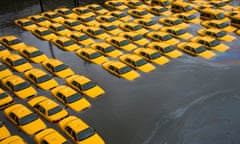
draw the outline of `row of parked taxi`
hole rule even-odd
[[[210,10],[209,8],[204,9],[198,5],[194,7],[193,3],[181,2],[173,2],[170,10],[168,6],[150,6],[140,1],[134,0],[132,1],[106,1],[105,4],[109,9],[114,9],[110,11],[97,4],[91,4],[87,6],[77,7],[72,9],[64,8],[59,8],[52,11],[44,12],[39,15],[34,15],[27,18],[18,19],[14,22],[22,28],[32,31],[33,34],[44,40],[50,40],[59,48],[66,51],[74,51],[78,56],[87,61],[98,64],[103,64],[109,60],[105,57],[120,58],[112,63],[124,63],[118,67],[106,64],[102,67],[112,73],[120,77],[130,80],[137,78],[138,74],[131,78],[120,73],[121,68],[130,70],[132,68],[146,72],[150,72],[156,68],[147,62],[153,62],[157,58],[157,63],[163,65],[169,61],[168,57],[176,58],[182,55],[176,48],[192,55],[199,56],[209,59],[217,54],[208,50],[215,50],[224,52],[230,48],[219,40],[230,42],[236,38],[226,32],[232,32],[238,29],[230,25],[230,21],[225,18],[222,20],[213,20],[216,18],[203,14],[208,13],[215,15],[223,14],[221,10],[217,9],[213,10],[214,2]],[[200,10],[200,19],[214,19],[210,21],[202,21],[201,24],[207,28],[196,31],[200,36],[192,38],[194,36],[187,32],[186,28],[188,28],[190,23],[199,24],[200,20],[196,15],[196,10]],[[180,43],[179,39],[188,40],[191,38],[191,43]],[[160,17],[158,21],[155,20],[157,15],[168,16],[172,14],[172,17]],[[28,26],[23,27],[23,23],[32,23]],[[148,67],[140,68],[142,65],[148,63]],[[150,51],[144,49],[152,49]],[[140,67],[137,63],[141,63]],[[131,53],[134,49],[135,51]]]
[[[68,140],[53,128],[48,128],[44,121],[36,114],[29,109],[33,109],[35,111],[49,122],[53,123],[57,123],[62,131],[76,142],[88,143],[95,142],[101,144],[105,141],[98,135],[96,131],[79,118],[68,113],[69,112],[52,99],[56,99],[63,104],[76,112],[80,112],[91,107],[90,102],[83,96],[87,96],[91,98],[95,98],[105,93],[104,90],[95,82],[85,76],[77,74],[67,65],[58,59],[49,58],[41,51],[35,47],[27,45],[15,36],[2,36],[0,39],[0,54],[2,62],[0,65],[0,79],[3,87],[0,90],[0,109],[3,109],[5,116],[16,126],[25,133],[29,135],[35,135],[34,139],[36,143],[69,143]],[[25,142],[22,138],[16,135],[11,136],[9,131],[1,121],[0,136],[0,143],[10,143],[12,140],[19,144]],[[34,68],[31,63],[41,64],[43,68],[54,76],[65,79],[68,85],[61,85],[49,74],[43,70],[38,68]],[[38,88],[42,90],[49,91],[54,98],[49,98],[45,96],[37,96],[39,91],[30,84],[34,84]],[[6,89],[19,98],[23,100],[27,100],[28,106],[15,102],[14,98],[7,92],[3,89]],[[24,78],[17,74],[23,73]]]

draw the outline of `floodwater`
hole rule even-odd
[[[114,77],[97,65],[87,63],[82,60],[73,53],[61,51],[54,45],[52,53],[48,42],[39,40],[29,32],[26,32],[16,27],[13,23],[14,18],[25,17],[40,12],[40,8],[37,2],[25,0],[17,1],[19,0],[1,0],[0,5],[0,35],[13,34],[17,36],[27,44],[36,46],[43,51],[50,57],[53,56],[63,61],[74,69],[73,70],[77,73],[85,75],[98,82],[105,90],[106,94],[99,98],[94,100],[90,99],[92,107],[86,111],[81,113],[75,113],[69,109],[67,110],[72,114],[77,115],[98,131],[99,134],[103,137],[107,144],[209,144],[240,144],[240,139],[239,135],[240,131],[240,116],[239,112],[240,106],[240,36],[233,34],[238,39],[231,43],[224,43],[232,47],[229,51],[223,54],[219,53],[217,57],[212,60],[206,60],[190,56],[186,54],[179,59],[173,60],[168,64],[164,66],[157,66],[156,70],[147,74],[141,72],[141,78],[131,82]],[[16,129],[5,117],[0,110],[0,119],[5,122],[7,126],[13,134],[18,134],[25,138],[29,143],[33,143],[33,139]],[[49,10],[63,6],[73,7],[73,3],[64,1],[55,0],[50,2],[45,1],[44,7]],[[193,34],[200,26],[192,25],[190,30]],[[49,93],[39,90],[39,94],[49,96]],[[48,127],[59,128],[54,124],[48,123]],[[240,5],[238,0],[231,2],[235,5]],[[16,98],[16,101],[26,104],[26,101],[20,100]],[[64,84],[64,81],[56,78],[60,83]],[[41,66],[33,64],[36,68]]]

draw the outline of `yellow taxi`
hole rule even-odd
[[[72,13],[74,12],[70,9],[68,8],[63,7],[65,8],[60,8],[54,9],[54,13],[55,12],[59,13],[62,17],[64,17],[68,19],[77,19],[78,15],[76,13]]]
[[[238,15],[232,16],[231,19],[231,25],[239,29],[240,29],[240,14]]]
[[[98,39],[105,39],[110,37],[110,35],[109,35],[106,33],[105,33],[103,29],[96,27],[84,27],[82,31],[90,36],[90,37]]]
[[[147,62],[146,60],[139,56],[135,54],[123,54],[125,55],[121,55],[119,58],[120,61],[126,64],[134,69],[139,70],[146,73],[150,72],[154,70],[155,70],[155,66]]]
[[[56,39],[58,37],[48,29],[43,27],[40,27],[32,31],[32,34],[39,38],[39,39],[43,40],[47,40],[48,41],[52,39]]]
[[[240,36],[240,30],[237,30],[236,33],[237,34]]]
[[[12,53],[12,54],[7,55],[2,57],[2,62],[14,70],[18,72],[23,72],[28,70],[32,68],[32,65],[25,59],[21,56],[17,54]]]
[[[117,49],[113,46],[105,42],[97,42],[89,46],[92,48],[96,50],[101,53],[101,54],[105,56],[109,56],[115,58],[120,56],[121,54],[122,56],[122,52],[121,51]]]
[[[201,36],[209,36],[217,39],[220,40],[228,42],[231,42],[236,39],[235,37],[222,30],[217,29],[213,28],[204,28],[199,30],[198,29],[197,34],[199,34]]]
[[[229,5],[225,2],[224,1],[220,1],[214,0],[216,1],[209,1],[208,3],[217,7],[218,8],[222,9],[223,10],[229,10],[233,9],[233,6]]]
[[[74,74],[75,74],[73,70],[67,65],[62,62],[62,61],[58,59],[57,59],[52,58],[48,59],[44,61],[41,63],[43,67],[44,68],[49,72],[54,75],[60,78],[65,78],[70,76]]]
[[[81,49],[80,49],[77,51],[76,52],[77,55],[84,60],[85,60],[92,63],[97,64],[101,64],[107,61],[108,59],[99,52],[98,51],[91,48],[83,48]]]
[[[125,5],[132,9],[144,9],[148,6],[144,4],[140,1],[136,0],[127,0],[123,2]]]
[[[142,57],[149,62],[154,63],[160,65],[164,65],[170,62],[170,60],[166,57],[161,55],[157,50],[149,48],[136,48],[138,49],[134,50],[134,54],[138,55]]]
[[[34,113],[28,108],[22,104],[15,104],[11,106],[10,106],[4,110],[4,114],[16,127],[20,129],[25,133],[29,135],[31,135],[35,134],[40,131],[46,128],[46,124]]]
[[[105,144],[104,140],[99,136],[97,132],[82,120],[79,118],[75,116],[69,116],[58,123],[58,125],[65,134],[71,138],[74,142],[74,143],[79,144]]]
[[[10,53],[10,51],[4,46],[0,44],[0,58],[5,55],[9,55]]]
[[[181,28],[187,28],[190,26],[188,24],[184,23],[181,19],[174,17],[165,17],[160,19],[159,18],[159,23],[163,24],[165,26],[173,26]]]
[[[125,31],[132,32],[136,32],[140,34],[144,34],[148,32],[148,30],[144,28],[139,24],[133,22],[129,22],[127,23],[123,23],[119,25],[121,29],[123,29]]]
[[[69,144],[68,140],[59,133],[59,132],[52,128],[48,128],[38,133],[34,136],[34,141],[35,139],[36,144],[45,144],[43,143],[52,144]]]
[[[221,20],[229,22],[230,20],[229,18],[225,17],[224,13],[225,12],[219,9],[206,8],[200,11],[200,19],[203,20]]]
[[[71,30],[77,31],[81,31],[85,26],[80,23],[80,21],[71,19],[65,19],[63,23],[62,24],[67,28]]]
[[[113,36],[111,37],[106,39],[106,42],[112,45],[117,48],[128,51],[130,51],[137,48],[137,46],[133,44],[128,40],[120,36]]]
[[[81,15],[79,16],[78,16],[77,20],[79,20],[81,24],[83,24],[87,26],[94,26],[98,24],[98,23],[95,18],[95,16],[87,15]]]
[[[100,15],[96,17],[96,20],[100,23],[109,23],[114,25],[118,25],[122,23],[122,22],[117,19],[116,17],[109,15]]]
[[[151,0],[151,5],[154,6],[162,6],[169,9],[171,8],[171,4],[170,0]]]
[[[0,141],[12,135],[11,134],[10,132],[2,121],[0,121]],[[2,89],[1,90],[2,92]]]
[[[111,0],[110,1],[106,1],[105,0],[104,5],[114,10],[118,10],[122,11],[128,9],[128,7],[127,6],[122,3],[124,2]]]
[[[150,39],[154,41],[163,42],[161,41],[166,42],[170,44],[173,45],[179,44],[177,43],[181,42],[177,39],[173,37],[172,36],[172,35],[166,32],[158,31],[152,31],[148,33],[145,35],[145,36]]]
[[[36,29],[38,26],[35,24],[30,20],[26,18],[22,18],[14,20],[14,23],[19,27],[25,30],[30,31]]]
[[[13,75],[6,77],[2,79],[2,83],[4,87],[6,87],[9,91],[13,92],[16,96],[22,99],[24,99],[37,95],[37,91],[33,88],[29,82],[25,80],[21,77],[17,75]]]
[[[80,7],[76,7],[72,9],[73,11],[74,12],[79,15],[85,15],[93,16],[97,15],[90,10],[90,8],[89,10],[87,6],[78,6]]]
[[[179,44],[178,43],[177,48],[193,56],[197,56],[201,57],[205,59],[210,59],[216,56],[217,55],[213,52],[208,50],[202,45],[198,43],[194,42],[183,42]]]
[[[137,72],[127,65],[126,64],[119,61],[114,61],[112,60],[107,62],[106,61],[103,65],[102,63],[103,70],[104,69],[110,73],[120,78],[123,78],[130,81],[134,80],[140,77],[140,73],[139,75]]]
[[[0,63],[0,79],[4,79],[3,78],[8,76],[13,75],[12,71],[9,69],[8,68],[5,64]]]
[[[102,5],[96,4],[89,4],[88,6],[88,10],[89,9],[93,12],[97,14],[103,15],[108,13],[109,11],[101,6]]]
[[[75,89],[81,93],[91,98],[95,98],[100,96],[104,94],[105,92],[97,83],[91,80],[85,76],[76,74],[67,78],[66,79],[66,83],[71,87]]]
[[[216,9],[216,7],[204,1],[204,3],[199,3],[198,5],[198,3],[193,6],[194,8],[195,9],[200,12],[204,9],[207,8]]]
[[[121,33],[118,35],[127,39],[133,43],[137,45],[143,46],[149,43],[150,41],[148,39],[144,38],[145,37],[141,34],[139,34],[135,32],[125,32]]]
[[[236,15],[240,15],[240,10],[237,10],[233,11],[228,11],[224,13],[225,16],[230,18],[231,20],[231,17]]]
[[[67,37],[61,36],[60,36],[55,39],[51,40],[52,43],[62,50],[67,51],[75,51],[81,48],[80,47],[78,44],[77,44],[71,39]]]
[[[178,14],[174,14],[173,17],[176,17],[180,19],[184,22],[187,23],[191,23],[196,24],[200,22],[200,20],[197,16],[196,14],[188,13],[176,13]]]
[[[230,23],[225,21],[217,20],[212,20],[210,21],[203,21],[202,20],[201,25],[207,28],[214,28],[222,30],[228,32],[234,32],[237,28],[234,27],[230,25]]]
[[[229,46],[226,45],[222,43],[218,40],[217,40],[214,38],[207,36],[197,36],[191,39],[192,42],[196,42],[203,45],[207,48],[211,50],[215,50],[220,52],[224,52],[228,50],[229,50]]]
[[[91,103],[90,105],[89,101],[76,91],[70,87],[65,85],[60,85],[55,88],[51,90],[51,94],[58,100],[66,106],[73,110],[73,111],[78,112],[83,111],[91,107]]]
[[[66,19],[61,16],[56,12],[51,11],[47,11],[42,13],[41,14],[41,15],[48,19],[48,20],[53,22],[56,23],[61,23]]]
[[[1,110],[13,104],[14,102],[14,100],[12,96],[11,96],[1,88],[0,89],[0,110]],[[4,134],[2,130],[2,124],[0,121],[0,140],[1,140],[3,136],[1,135]]]
[[[172,5],[171,10],[172,12],[177,13],[193,13],[191,14],[195,13],[196,13],[196,12],[195,8],[194,10],[191,4],[187,2],[181,1],[175,1],[170,5]]]
[[[98,27],[102,29],[107,33],[109,34],[116,35],[122,32],[123,32],[118,26],[111,23],[100,23]]]
[[[186,31],[187,30],[179,27],[175,27],[173,26],[171,27],[164,27],[160,29],[161,31],[166,32],[167,32],[173,36],[177,38],[178,38],[182,39],[187,40],[193,37],[193,35]]]
[[[155,16],[150,13],[145,9],[131,9],[127,11],[128,14],[136,18],[149,19],[151,19]]]
[[[119,20],[123,22],[127,22],[133,20],[133,18],[127,14],[121,11],[112,11],[108,13],[107,14],[115,17]]]
[[[71,34],[72,32],[72,31],[64,27],[62,24],[58,23],[53,23],[49,26],[49,30],[58,35],[65,36],[67,36]]]
[[[48,56],[41,51],[37,48],[33,46],[29,46],[22,48],[17,51],[20,53],[21,57],[22,56],[30,61],[34,63],[40,63],[48,59]]]
[[[69,34],[69,38],[70,38],[76,43],[82,46],[88,46],[94,43],[95,41],[86,34],[81,32],[74,31],[70,36]]]
[[[19,48],[26,47],[26,44],[15,36],[13,35],[4,35],[6,36],[1,36],[0,39],[0,43],[6,47],[12,50],[18,50]]]
[[[30,70],[25,72],[24,74],[25,78],[26,78],[31,82],[41,89],[44,90],[49,90],[53,88],[58,86],[58,82],[51,76],[44,71],[43,70],[36,68],[34,68]]]
[[[14,144],[26,144],[26,141],[21,137],[17,135],[13,135],[11,136],[10,136],[6,138],[1,141],[0,140],[0,144],[11,144],[9,143]]]
[[[153,42],[151,43],[146,47],[151,48],[157,50],[163,55],[167,56],[171,58],[178,58],[182,56],[182,53],[173,46],[165,42]]]
[[[133,21],[139,24],[143,27],[147,29],[154,30],[155,31],[159,30],[162,26],[156,21],[152,19],[137,19]]]
[[[49,121],[53,123],[59,122],[61,120],[67,117],[68,116],[68,112],[64,109],[57,103],[51,99],[44,96],[37,96],[28,101],[28,104],[39,114]]]
[[[160,16],[170,16],[171,15],[171,11],[167,8],[162,6],[148,6],[146,9],[147,11],[155,15]]]
[[[51,24],[51,22],[45,18],[46,17],[39,15],[41,14],[35,14],[37,15],[28,16],[27,18],[39,26],[48,28]]]

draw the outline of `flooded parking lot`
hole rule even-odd
[[[0,7],[0,36],[4,35],[13,34],[17,36],[27,44],[32,45],[37,47],[50,57],[54,57],[63,61],[73,69],[77,73],[87,76],[95,81],[105,89],[106,94],[96,99],[89,99],[92,105],[90,109],[80,113],[76,113],[68,108],[69,113],[76,115],[85,121],[91,126],[96,129],[103,138],[107,144],[207,144],[240,144],[240,139],[238,135],[240,132],[240,116],[237,111],[240,107],[240,79],[239,75],[240,67],[240,37],[233,33],[237,40],[231,43],[224,43],[230,47],[230,50],[224,53],[218,53],[218,56],[211,60],[206,60],[199,58],[190,56],[185,53],[183,57],[176,59],[172,59],[169,64],[162,66],[157,66],[156,70],[150,73],[140,73],[141,77],[131,82],[118,78],[108,73],[98,65],[87,63],[71,52],[66,52],[61,50],[55,46],[51,47],[50,43],[38,39],[29,32],[22,30],[12,23],[15,18],[25,17],[40,12],[40,8],[38,2],[34,3],[27,0],[22,1],[12,0],[12,2],[3,0]],[[33,139],[22,132],[18,131],[14,125],[3,115],[3,111],[0,111],[0,119],[5,122],[11,133],[21,135],[28,143],[33,143]],[[64,6],[73,7],[73,2],[60,1],[56,1],[44,2],[44,9],[49,10]],[[194,33],[202,26],[196,25],[191,25],[190,32]],[[50,96],[49,92],[38,90],[40,95]],[[51,124],[46,121],[47,125],[60,131],[56,124]],[[16,101],[27,105],[25,100],[21,100],[15,97]],[[55,78],[62,84],[64,84],[64,79]],[[231,3],[239,6],[239,1],[235,0]],[[37,63],[32,66],[42,68]],[[84,5],[84,3],[79,4]]]

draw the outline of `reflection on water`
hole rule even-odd
[[[87,63],[82,60],[73,53],[61,51],[57,47],[53,46],[53,52],[55,57],[63,61],[71,67],[77,73],[85,75],[98,82],[106,91],[106,95],[96,100],[90,100],[92,107],[84,113],[77,114],[68,109],[71,114],[77,115],[95,128],[105,140],[107,144],[209,144],[240,144],[240,139],[239,135],[240,131],[240,117],[238,113],[240,106],[240,79],[239,75],[240,67],[240,61],[239,36],[233,34],[238,39],[231,43],[224,43],[230,46],[230,50],[224,54],[219,53],[217,57],[209,61],[199,58],[190,56],[185,54],[182,58],[173,60],[168,64],[164,66],[157,66],[157,69],[149,74],[141,73],[141,77],[135,81],[130,82],[114,77],[97,65]],[[29,45],[37,46],[41,50],[50,57],[52,53],[48,42],[39,40],[29,32],[22,31],[12,23],[15,18],[28,16],[40,12],[40,8],[37,1],[23,0],[0,0],[0,10],[1,26],[0,35],[9,34],[17,35],[21,39]],[[68,0],[58,0],[44,1],[44,9],[50,10],[59,7],[73,7],[73,2]],[[17,128],[10,123],[7,124],[13,134],[18,134],[24,137],[29,143],[33,143],[32,138],[18,131],[12,131]],[[198,25],[192,25],[191,33],[195,33],[197,29],[203,28]],[[0,118],[3,122],[8,122],[1,111]],[[39,95],[45,95],[50,97],[49,93],[40,91]],[[239,5],[240,1],[232,0],[233,5]],[[47,125],[60,131],[56,125]],[[57,79],[62,85],[65,81]],[[40,65],[34,64],[34,67],[41,67]],[[81,5],[86,4],[81,1]],[[16,99],[18,102],[23,100]],[[92,3],[92,1],[84,1]],[[27,105],[25,100],[23,103]]]

